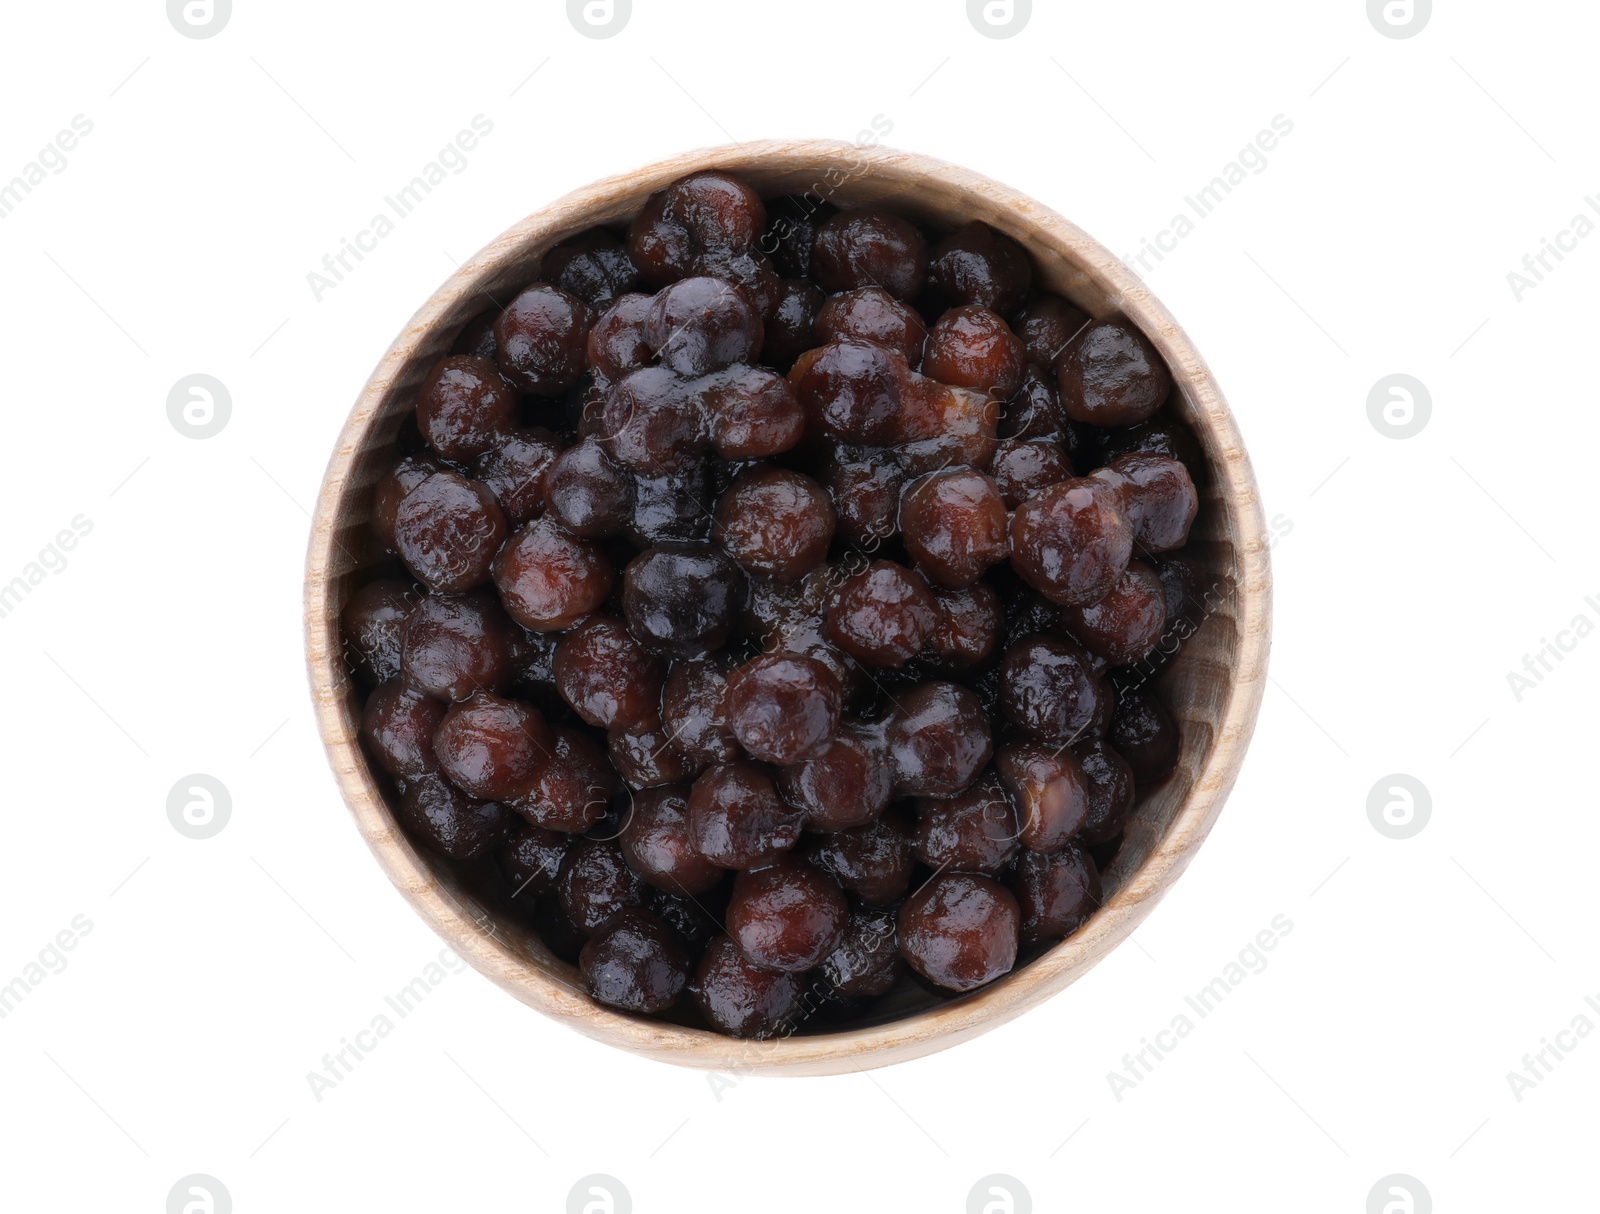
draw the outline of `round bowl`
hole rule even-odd
[[[1270,639],[1271,591],[1267,535],[1254,476],[1236,424],[1206,364],[1172,316],[1124,264],[1081,230],[1041,203],[978,174],[926,156],[832,141],[769,141],[691,152],[581,188],[523,220],[471,258],[421,307],[382,359],[355,403],[332,455],[316,505],[306,572],[305,620],[310,681],[321,734],[341,791],[376,859],[418,914],[470,964],[525,1003],[587,1035],[648,1058],[702,1068],[768,1074],[815,1075],[861,1070],[926,1055],[974,1037],[1036,1006],[1074,981],[1131,933],[1184,871],[1218,816],[1242,763],[1264,688]],[[473,317],[537,277],[541,257],[552,245],[589,227],[626,221],[655,190],[688,173],[710,167],[738,173],[765,196],[815,192],[840,205],[881,204],[939,227],[980,219],[1020,241],[1034,256],[1038,282],[1098,317],[1119,311],[1139,325],[1171,366],[1177,414],[1196,432],[1210,468],[1189,550],[1214,576],[1209,615],[1160,682],[1182,733],[1178,770],[1141,802],[1105,875],[1105,902],[1083,927],[1029,964],[970,995],[940,1002],[911,987],[901,1017],[830,1032],[754,1042],[607,1009],[588,998],[575,968],[553,957],[536,935],[466,881],[460,867],[421,851],[404,834],[357,741],[361,706],[342,653],[338,616],[364,570],[382,558],[367,528],[374,483],[391,459],[395,437],[425,372]]]

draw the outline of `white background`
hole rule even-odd
[[[17,976],[80,914],[93,928],[0,1024],[7,1209],[161,1211],[177,1178],[202,1172],[223,1181],[237,1210],[562,1210],[579,1176],[615,1176],[640,1210],[964,1210],[975,1180],[1003,1172],[1042,1210],[1362,1211],[1379,1177],[1413,1175],[1440,1211],[1593,1208],[1599,1033],[1516,1100],[1505,1075],[1600,999],[1595,924],[1594,680],[1600,639],[1585,638],[1519,703],[1506,675],[1581,612],[1596,622],[1594,334],[1600,239],[1585,240],[1518,302],[1505,277],[1600,191],[1592,124],[1593,5],[1443,2],[1418,37],[1380,37],[1361,3],[1045,3],[1013,38],[980,37],[958,0],[640,1],[617,37],[581,37],[555,0],[470,0],[441,6],[236,0],[227,28],[207,40],[179,36],[158,1],[8,5],[0,77],[0,182],[82,113],[94,129],[0,224],[6,359],[3,583],[82,514],[93,529],[0,625],[7,695],[0,984]],[[830,1080],[745,1079],[730,1087],[588,1043],[467,972],[449,979],[320,1103],[305,1078],[440,952],[357,838],[316,740],[301,659],[300,584],[308,516],[334,436],[369,370],[412,312],[457,263],[513,222],[579,184],[695,146],[784,135],[852,138],[878,114],[894,124],[886,142],[970,166],[1038,197],[1127,255],[1280,113],[1294,131],[1148,278],[1209,359],[1237,414],[1278,532],[1273,677],[1243,776],[1194,866],[1131,941],[1068,991],[1005,1029],[923,1061]],[[468,162],[319,303],[305,278],[478,113],[494,124]],[[1106,1079],[1280,913],[1294,929],[1232,996],[1119,1102]],[[232,791],[232,820],[212,840],[185,839],[166,820],[168,789],[198,771]],[[198,442],[168,424],[167,390],[196,371],[228,385],[233,415],[218,436]],[[1427,384],[1433,415],[1416,438],[1386,438],[1367,420],[1368,389],[1395,371]],[[1432,819],[1413,839],[1387,839],[1367,819],[1368,790],[1397,771],[1430,790]]]

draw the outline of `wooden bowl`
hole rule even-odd
[[[1235,422],[1207,366],[1174,319],[1125,265],[1073,224],[1040,203],[981,175],[925,156],[829,141],[770,141],[692,152],[579,189],[515,225],[462,266],[419,310],[380,362],[344,425],[318,498],[308,554],[305,596],[308,665],[320,730],[343,796],[379,862],[417,912],[468,962],[522,1001],[596,1039],[654,1059],[710,1069],[804,1076],[854,1071],[926,1055],[980,1034],[1032,1008],[1074,981],[1132,932],[1186,867],[1209,831],[1239,771],[1263,693],[1270,637],[1270,579],[1267,537],[1255,479]],[[968,996],[939,1002],[907,981],[896,1019],[771,1041],[743,1042],[703,1030],[611,1011],[588,999],[575,968],[554,958],[537,937],[466,880],[464,869],[415,848],[401,829],[357,742],[361,703],[345,669],[339,630],[339,614],[363,571],[382,557],[367,528],[373,485],[390,461],[397,432],[426,368],[446,351],[466,322],[536,278],[542,254],[554,244],[591,226],[626,221],[654,190],[705,167],[737,172],[766,196],[814,191],[841,205],[880,204],[944,228],[977,218],[1012,236],[1033,252],[1038,282],[1098,317],[1120,311],[1138,324],[1165,356],[1174,376],[1177,410],[1202,442],[1210,473],[1189,549],[1215,576],[1214,609],[1161,682],[1183,735],[1179,769],[1140,805],[1107,872],[1105,903],[1079,931],[1018,971]]]

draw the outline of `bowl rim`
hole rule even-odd
[[[1214,823],[1238,775],[1263,697],[1270,646],[1271,586],[1268,535],[1256,481],[1236,422],[1206,363],[1181,327],[1132,270],[1076,225],[1029,196],[985,176],[933,157],[875,145],[806,139],[758,141],[691,150],[575,189],[517,222],[460,266],[414,314],[368,378],[342,428],[317,496],[307,555],[304,606],[307,667],[318,727],[342,796],[379,864],[422,919],[475,968],[523,1002],[590,1037],[660,1061],[743,1074],[830,1074],[863,1070],[933,1053],[996,1027],[1061,991],[1130,935],[1188,865]],[[337,528],[348,493],[361,489],[354,479],[367,430],[421,343],[502,267],[534,243],[587,226],[599,209],[702,168],[761,170],[779,162],[835,165],[842,157],[899,180],[914,178],[1017,216],[1064,248],[1157,345],[1205,422],[1208,461],[1235,553],[1236,657],[1209,753],[1184,801],[1144,861],[1081,928],[1024,967],[971,994],[885,1024],[754,1042],[616,1012],[564,988],[532,965],[442,885],[401,831],[369,769],[344,703],[347,691],[332,588],[338,575]]]

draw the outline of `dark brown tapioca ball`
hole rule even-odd
[[[837,518],[836,533],[849,544],[873,548],[894,536],[898,530],[898,504],[905,477],[904,472],[890,452],[884,450],[836,447],[826,456],[818,474],[833,500]]]
[[[826,297],[813,283],[797,278],[779,279],[771,315],[766,322],[762,351],[762,360],[785,374],[801,354],[819,344],[815,326]]]
[[[841,581],[825,614],[830,637],[844,650],[863,664],[876,667],[900,667],[921,651],[938,624],[937,605],[921,574],[881,559]]]
[[[1115,487],[1095,478],[1079,478],[1061,482],[1025,501],[1013,514],[1010,524],[1011,564],[1019,575],[1045,596],[1062,605],[1091,604],[1108,593],[1126,567],[1133,550],[1133,533],[1122,507],[1120,495]]]
[[[823,563],[836,526],[836,515],[824,487],[806,475],[769,465],[760,465],[742,474],[718,500],[714,516],[712,536],[745,571],[793,582]]]
[[[822,617],[810,617],[770,646],[769,652],[800,655],[818,662],[832,673],[841,688],[842,704],[858,704],[872,682],[863,667],[832,642]]]
[[[1072,748],[1087,779],[1088,811],[1078,836],[1087,844],[1101,844],[1116,838],[1122,831],[1134,807],[1136,792],[1132,769],[1124,758],[1105,740],[1097,738],[1079,742]]]
[[[514,672],[515,627],[492,591],[482,588],[463,595],[425,595],[412,610],[401,627],[401,669],[406,685],[443,701],[464,700],[478,690],[497,692],[505,689]]]
[[[881,346],[902,356],[913,369],[920,364],[928,331],[917,311],[879,287],[873,286],[844,292],[827,298],[816,318],[816,333],[822,342],[857,340]]]
[[[697,256],[693,264],[693,275],[714,278],[731,284],[741,289],[755,306],[763,323],[773,317],[778,300],[781,281],[768,258],[757,249],[709,249]]]
[[[933,592],[939,612],[939,621],[927,641],[927,651],[938,658],[942,665],[952,670],[969,670],[984,663],[996,649],[1001,621],[1001,610],[998,596],[993,588],[984,581],[969,586],[950,590],[934,588]]]
[[[698,771],[698,765],[690,761],[676,746],[658,711],[653,710],[646,715],[615,727],[608,733],[608,752],[611,762],[626,783],[636,790],[693,780]]]
[[[950,468],[921,477],[905,486],[900,503],[899,524],[907,552],[931,581],[950,590],[974,584],[989,566],[1007,558],[1007,509],[994,479],[972,468]]]
[[[759,656],[729,673],[725,704],[728,725],[741,745],[755,759],[780,765],[793,764],[819,755],[838,731],[843,693],[835,674],[816,659],[782,651]]]
[[[1207,471],[1203,450],[1192,430],[1165,410],[1147,421],[1123,428],[1099,431],[1102,437],[1098,452],[1098,462],[1106,463],[1133,452],[1164,455],[1177,460],[1185,466],[1196,486],[1205,484]]]
[[[573,923],[579,930],[592,937],[621,910],[644,905],[648,888],[628,866],[620,846],[614,842],[583,838],[575,841],[563,862],[558,880],[561,905]]]
[[[970,690],[956,683],[929,680],[900,695],[884,723],[888,754],[895,773],[896,793],[908,796],[951,796],[966,788],[989,761],[992,751],[990,725],[980,703]]]
[[[964,306],[948,310],[929,331],[923,357],[922,373],[947,385],[968,388],[1004,400],[1013,396],[1021,385],[1026,364],[1023,346],[998,314],[984,307]]]
[[[554,895],[557,891],[561,865],[574,839],[569,835],[521,823],[514,827],[510,838],[497,852],[498,865],[512,896],[529,900]]]
[[[550,727],[538,711],[529,705],[482,691],[448,709],[434,736],[434,749],[441,772],[459,788],[478,799],[506,801],[525,795],[549,761],[555,745]]]
[[[830,952],[841,937],[848,914],[848,902],[838,883],[825,873],[797,857],[787,856],[766,867],[737,874],[726,915],[727,932],[750,962],[768,969],[798,973],[814,968]]]
[[[1080,646],[1068,640],[1037,635],[1026,637],[1009,647],[1001,662],[1001,709],[1007,719],[1034,737],[1054,745],[1063,745],[1090,735],[1095,716],[1110,699],[1110,689]]]
[[[478,456],[473,465],[475,479],[490,489],[512,528],[518,527],[544,512],[546,500],[546,482],[549,471],[562,451],[561,441],[551,430],[540,427],[516,431],[501,443]]]
[[[1088,606],[1062,608],[1063,621],[1083,646],[1113,665],[1122,665],[1140,660],[1149,654],[1159,641],[1165,628],[1166,600],[1159,578],[1146,561],[1134,560],[1103,597]]]
[[[460,790],[436,772],[429,772],[408,779],[400,800],[399,817],[424,846],[438,854],[456,860],[474,859],[487,853],[505,840],[511,825],[511,817],[500,803],[476,800]]]
[[[728,869],[747,869],[771,863],[800,840],[804,816],[780,798],[771,768],[748,760],[709,768],[696,779],[689,795],[687,808],[689,836],[696,851],[712,863]]]
[[[371,529],[386,549],[395,550],[395,523],[400,504],[411,491],[434,474],[445,470],[443,463],[429,451],[403,456],[380,478],[375,487],[372,514],[370,520]]]
[[[666,664],[645,650],[619,620],[603,616],[591,616],[564,636],[557,647],[553,667],[555,682],[563,697],[586,723],[602,729],[624,726],[655,711],[666,674]]]
[[[1215,579],[1199,562],[1181,553],[1157,555],[1152,563],[1162,584],[1166,608],[1166,621],[1170,630],[1183,619],[1196,627],[1212,608],[1212,603],[1223,595],[1224,588],[1219,579]]]
[[[704,892],[692,896],[675,894],[653,888],[648,904],[695,953],[724,931],[722,921],[727,899],[728,872],[721,870],[724,883]]]
[[[536,283],[520,293],[494,323],[498,364],[505,376],[525,391],[544,396],[558,396],[572,387],[585,372],[587,335],[594,318],[594,310],[581,299],[547,283]]]
[[[1014,808],[998,778],[990,772],[962,793],[947,799],[921,798],[916,804],[917,820],[915,851],[918,859],[929,868],[997,875],[1020,850],[1020,830]]]
[[[594,228],[563,241],[544,255],[541,276],[569,294],[579,298],[596,308],[605,308],[621,296],[637,290],[640,281],[637,269],[616,237],[604,228]]]
[[[706,421],[687,382],[666,367],[648,366],[631,372],[609,388],[603,410],[601,442],[611,456],[622,466],[638,473],[658,473],[678,468],[695,459],[706,448]]]
[[[912,300],[922,291],[928,271],[928,250],[925,237],[912,222],[889,212],[863,208],[843,211],[830,218],[817,229],[812,248],[812,276],[829,293],[874,286],[880,287],[899,300]]]
[[[623,578],[622,606],[630,631],[649,648],[679,658],[700,657],[722,647],[729,635],[744,593],[744,577],[723,550],[706,544],[659,545],[642,552],[627,565]]]
[[[674,664],[663,688],[661,698],[661,715],[679,750],[694,763],[707,766],[732,762],[742,754],[737,741],[727,723],[725,707],[727,676],[735,660],[724,652],[707,658],[682,661]]]
[[[1093,859],[1075,843],[1060,851],[1049,855],[1025,851],[1009,881],[1020,911],[1020,936],[1024,947],[1052,942],[1072,934],[1099,908],[1102,896],[1101,878]]]
[[[842,887],[870,906],[887,906],[904,897],[915,871],[912,828],[898,810],[892,809],[865,826],[813,836],[805,851],[811,862],[834,877]]]
[[[590,329],[586,341],[586,352],[589,367],[608,381],[619,380],[632,371],[645,366],[652,360],[653,352],[645,337],[645,323],[654,303],[654,297],[639,293],[629,293],[616,298],[598,318]]]
[[[1165,361],[1139,328],[1123,316],[1097,321],[1083,329],[1057,363],[1063,406],[1070,419],[1101,426],[1126,426],[1145,421],[1158,410],[1171,392],[1172,378]]]
[[[709,539],[711,524],[711,503],[706,470],[702,463],[696,462],[680,468],[656,474],[638,474],[631,477],[632,512],[626,528],[627,536],[638,546],[651,546],[678,543],[703,542]]]
[[[882,447],[903,441],[902,400],[912,373],[904,357],[882,346],[852,339],[832,341],[800,356],[789,373],[789,381],[812,426],[820,434],[843,442]]]
[[[999,444],[990,471],[1006,507],[1014,510],[1029,498],[1055,484],[1074,477],[1073,468],[1064,449],[1058,442],[1047,439],[1008,439]]]
[[[1032,283],[1031,259],[1025,249],[1013,239],[980,222],[972,221],[946,235],[933,249],[927,283],[931,292],[951,304],[980,306],[1007,317],[1022,305]]]
[[[1020,385],[1004,406],[997,424],[997,433],[1003,439],[1048,439],[1061,440],[1069,425],[1060,403],[1059,393],[1052,376],[1048,376],[1037,367],[1029,364]]]
[[[632,480],[610,459],[598,442],[591,439],[579,443],[558,456],[546,473],[544,487],[548,512],[568,531],[583,538],[605,538],[621,534],[631,519],[633,508]]]
[[[1089,782],[1076,755],[1065,747],[1034,742],[1011,742],[999,750],[994,766],[1014,800],[1022,844],[1033,851],[1047,853],[1061,851],[1081,828],[1088,814]]]
[[[750,578],[749,593],[742,610],[740,623],[742,630],[765,645],[773,645],[786,635],[805,625],[825,608],[831,589],[829,582],[832,571],[830,567],[817,570],[795,581],[787,582],[769,578]]]
[[[1107,738],[1111,745],[1128,761],[1138,785],[1147,786],[1164,780],[1176,767],[1180,752],[1181,738],[1177,724],[1154,687],[1143,687],[1119,691]]]
[[[1125,512],[1133,529],[1136,549],[1143,553],[1161,553],[1182,547],[1187,541],[1190,528],[1198,511],[1198,494],[1187,470],[1179,460],[1158,454],[1135,452],[1118,457],[1093,474],[1117,486],[1122,494]]]
[[[845,721],[820,754],[809,760],[782,768],[779,774],[779,788],[787,801],[804,812],[808,829],[819,831],[841,831],[864,825],[878,817],[888,805],[892,792],[892,777],[880,731],[857,722]]]
[[[629,865],[644,881],[661,890],[688,895],[700,894],[719,885],[725,871],[704,858],[693,846],[688,827],[688,785],[673,785],[647,789],[634,794],[631,810],[623,824],[619,841]]]
[[[902,400],[900,419],[901,438],[896,455],[910,473],[917,474],[963,464],[983,469],[991,463],[997,443],[997,430],[1000,401],[979,391],[948,385],[924,376],[915,376]]]
[[[764,1040],[792,1030],[805,1016],[803,975],[762,969],[749,962],[731,939],[725,936],[712,941],[701,957],[689,989],[702,1013],[714,1028],[733,1037]]]
[[[400,634],[402,624],[418,597],[408,583],[392,579],[384,579],[369,583],[355,592],[341,613],[341,633],[349,662],[356,672],[375,683],[381,683],[398,676],[400,669]]]
[[[811,270],[811,255],[816,229],[838,212],[837,208],[817,195],[791,195],[768,201],[766,205],[768,216],[767,226],[758,241],[758,248],[771,259],[780,273],[793,278],[809,278]]]
[[[1028,362],[1053,375],[1057,362],[1070,346],[1073,340],[1091,321],[1091,316],[1060,296],[1046,294],[1030,302],[1013,320],[1013,331],[1023,341]]]
[[[737,365],[695,381],[694,394],[704,414],[712,447],[724,460],[747,460],[768,458],[789,451],[799,443],[805,431],[805,414],[793,389],[784,377],[766,368]]]
[[[643,336],[651,351],[668,367],[681,376],[700,376],[739,363],[750,363],[758,356],[763,336],[762,314],[743,288],[719,278],[692,277],[679,280],[656,295],[645,318]]]
[[[570,534],[551,518],[541,517],[521,528],[505,545],[494,562],[494,579],[507,612],[524,627],[538,632],[563,630],[602,605],[611,591],[614,575],[610,562],[593,542]]]
[[[766,223],[765,209],[758,195],[744,183],[726,174],[709,171],[686,176],[650,197],[630,224],[626,244],[627,252],[645,281],[659,288],[695,272],[696,262],[709,249],[747,250],[756,243]]]
[[[488,487],[450,471],[441,471],[420,482],[401,502],[395,516],[395,549],[412,574],[435,591],[458,592],[468,590],[488,580],[495,555],[506,539],[507,526],[504,514]]]
[[[515,427],[518,403],[516,393],[493,362],[469,355],[453,355],[440,359],[429,371],[418,388],[417,419],[420,431],[431,447],[443,458],[456,461],[468,461],[502,441]]]
[[[900,955],[894,915],[889,911],[862,906],[851,911],[839,940],[820,964],[821,975],[837,994],[850,998],[873,998],[887,993],[904,970],[904,962]]]
[[[379,766],[392,775],[403,778],[414,778],[437,768],[433,736],[448,707],[440,701],[407,688],[401,679],[394,678],[381,685],[368,697],[363,713],[360,734],[368,753]]]
[[[465,325],[452,345],[450,353],[458,355],[471,355],[495,362],[497,349],[494,335],[494,324],[499,314],[498,308],[493,308],[476,316]]]
[[[580,834],[594,828],[606,815],[612,798],[619,792],[621,785],[603,747],[588,734],[568,726],[557,726],[552,730],[551,757],[526,794],[508,804],[531,824],[558,832]]]
[[[1012,892],[987,876],[963,873],[946,873],[936,876],[909,897],[898,912],[897,922],[900,950],[911,967],[935,985],[961,993],[978,988],[1012,970],[1018,950],[1020,912]]]
[[[634,1013],[658,1013],[675,1005],[687,984],[691,960],[683,944],[656,913],[638,906],[619,911],[601,930],[583,945],[578,964],[589,994],[600,1003]]]

